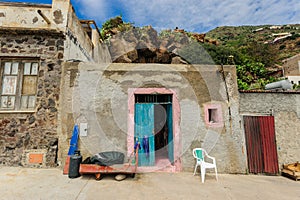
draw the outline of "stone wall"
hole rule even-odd
[[[16,166],[20,165],[31,166],[30,162],[26,159],[31,151],[35,154],[45,154],[40,158],[44,158],[38,166],[56,166],[58,145],[57,124],[60,88],[61,70],[61,64],[63,60],[64,42],[64,34],[53,31],[48,31],[42,30],[38,31],[20,30],[0,30],[1,51],[1,55],[0,59],[19,58],[31,58],[38,59],[40,63],[38,78],[36,106],[34,111],[26,111],[22,112],[16,111],[0,111],[0,164],[12,166]],[[36,159],[33,155],[32,159]]]
[[[275,132],[277,149],[279,168],[280,169],[282,164],[292,163],[300,160],[300,156],[299,152],[300,142],[299,138],[300,136],[300,93],[258,93],[240,93],[240,113],[243,115],[252,115],[256,116],[267,115],[273,115],[275,119]]]
[[[300,54],[296,55],[290,58],[286,59],[283,61],[284,75],[287,76],[299,76],[300,74]]]

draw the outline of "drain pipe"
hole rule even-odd
[[[51,24],[50,20],[43,14],[41,10],[39,10],[37,11],[40,16],[46,21],[48,25]]]

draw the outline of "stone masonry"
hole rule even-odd
[[[0,30],[1,54],[0,59],[21,58],[31,58],[40,60],[38,76],[35,111],[23,112],[2,112],[0,116],[0,164],[12,166],[25,165],[22,161],[28,152],[32,151],[37,152],[45,152],[43,165],[51,167],[56,166],[58,146],[57,123],[59,101],[61,68],[61,64],[63,60],[64,42],[64,36],[61,32],[40,30],[19,30],[18,29]]]

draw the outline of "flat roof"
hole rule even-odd
[[[40,34],[60,35],[64,36],[64,33],[55,29],[41,28],[25,28],[13,27],[15,28],[0,27],[0,33],[3,34],[22,34]]]
[[[52,8],[52,4],[39,4],[33,3],[17,2],[0,2],[0,6],[7,6],[22,7],[32,7],[47,8]]]

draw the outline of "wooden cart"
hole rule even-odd
[[[130,156],[128,162],[128,163],[112,165],[113,166],[103,166],[95,164],[80,164],[79,172],[81,175],[88,174],[95,174],[96,181],[101,179],[101,174],[130,174],[133,179],[137,171],[138,163],[138,147]]]
[[[284,175],[294,179],[297,181],[298,180],[300,180],[300,163],[297,162],[295,163],[283,165],[282,171],[281,171],[283,176]]]

